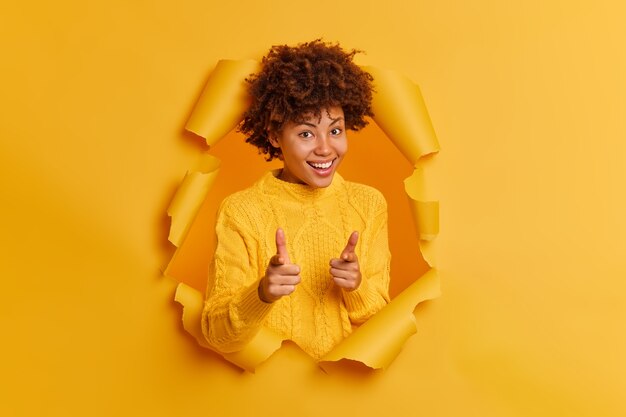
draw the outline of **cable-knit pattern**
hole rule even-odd
[[[345,181],[338,173],[329,187],[313,189],[305,185],[288,183],[276,178],[277,171],[267,174],[251,187],[226,198],[220,207],[216,226],[217,247],[209,273],[209,285],[202,322],[204,333],[209,343],[221,351],[228,352],[239,350],[253,337],[261,326],[267,326],[285,338],[292,340],[313,357],[319,359],[351,332],[352,324],[361,323],[374,314],[388,302],[389,268],[390,256],[387,241],[387,219],[386,204],[381,193],[370,187]],[[291,262],[300,265],[302,279],[295,292],[271,304],[264,303],[258,297],[257,288],[270,258],[276,253],[275,232],[279,226],[285,231],[288,252]],[[353,230],[361,232],[356,250],[363,278],[360,288],[349,293],[335,286],[329,271],[331,258],[338,258]]]

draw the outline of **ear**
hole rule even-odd
[[[275,132],[268,131],[268,139],[271,145],[275,148],[281,149],[280,148],[280,144],[278,141],[278,140],[277,136]]]

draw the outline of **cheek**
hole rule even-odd
[[[348,144],[347,140],[344,140],[337,144],[336,148],[336,152],[340,155],[347,153],[348,149]]]
[[[298,164],[302,162],[306,159],[307,153],[299,149],[289,148],[287,149],[283,149],[283,153],[284,161],[290,165],[294,165]]]

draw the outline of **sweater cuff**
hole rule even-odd
[[[258,281],[256,283],[252,285],[243,293],[241,295],[238,311],[239,319],[249,324],[260,324],[271,310],[274,304],[264,302],[259,298],[258,289]]]
[[[361,284],[356,290],[350,291],[343,290],[343,297],[347,310],[353,312],[363,312],[371,309],[373,305],[377,305],[379,303],[380,297],[377,293],[371,290],[366,280],[362,280]]]

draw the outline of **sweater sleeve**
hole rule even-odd
[[[209,269],[209,283],[202,318],[202,327],[203,333],[209,344],[221,352],[232,352],[240,350],[255,336],[273,305],[266,303],[259,298],[258,287],[262,273],[258,270],[257,255],[257,241],[253,236],[252,227],[246,227],[242,218],[248,217],[243,211],[239,212],[225,201],[219,209],[216,225],[217,244],[213,260]]]
[[[382,194],[378,193],[378,200],[371,223],[362,234],[362,252],[359,260],[362,277],[360,287],[350,292],[344,291],[343,296],[350,320],[355,324],[363,323],[385,306],[390,300],[389,294],[390,266],[391,256],[388,243],[387,206]]]

